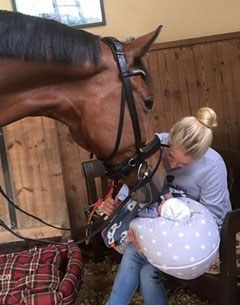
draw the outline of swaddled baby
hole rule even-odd
[[[206,272],[216,259],[220,240],[218,227],[212,214],[201,204],[189,198],[183,197],[181,198],[172,198],[167,200],[159,207],[160,215],[158,218],[144,218],[138,217],[131,221],[130,228],[133,230],[138,243],[149,262],[164,272],[179,278],[188,279],[192,279],[197,277]]]
[[[128,241],[127,236],[128,227],[133,230],[137,241],[143,253],[147,258],[149,262],[164,272],[179,278],[188,279],[192,279],[197,277],[204,273],[214,262],[217,254],[220,240],[218,227],[212,214],[201,204],[184,196],[184,194],[172,189],[166,191],[160,202],[155,201],[146,208],[138,211],[138,216],[132,220],[128,217],[127,221],[121,220],[115,227],[123,230],[115,242],[117,245],[116,250],[122,253]],[[124,200],[128,194],[128,188],[124,185],[118,195],[119,200]],[[131,199],[128,203],[131,209],[136,206],[136,202]],[[172,196],[177,196],[177,198],[172,198]]]

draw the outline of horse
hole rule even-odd
[[[43,116],[59,121],[68,126],[71,135],[74,141],[83,148],[94,154],[113,170],[121,168],[121,175],[129,185],[133,184],[133,175],[136,181],[136,173],[143,164],[143,159],[147,159],[147,166],[150,173],[155,168],[156,173],[154,179],[156,185],[161,188],[164,177],[163,166],[156,167],[157,161],[160,157],[159,144],[154,138],[152,116],[152,110],[154,102],[150,76],[144,63],[144,56],[159,34],[162,26],[130,42],[120,42],[114,38],[103,38],[88,32],[70,27],[53,20],[30,16],[16,12],[0,11],[0,110],[0,126],[5,126],[26,117]],[[131,100],[127,108],[125,101]],[[122,167],[127,168],[125,173]]]

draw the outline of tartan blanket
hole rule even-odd
[[[59,305],[72,305],[81,286],[83,279],[83,262],[80,250],[76,244],[72,243],[68,246],[62,245],[49,245],[45,247],[38,247],[17,253],[5,254],[0,255],[0,304],[9,305]]]

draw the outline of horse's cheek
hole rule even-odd
[[[166,174],[166,172],[164,168],[163,163],[161,162],[157,169],[155,174],[153,177],[153,182],[157,189],[160,190],[163,188],[165,178]],[[161,156],[160,153],[155,153],[154,155],[149,158],[149,165],[152,171],[153,170],[154,170],[159,160],[159,157],[161,160]]]

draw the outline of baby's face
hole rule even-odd
[[[167,148],[164,150],[163,161],[164,166],[166,170],[169,169],[181,168],[186,166],[193,162],[193,158],[190,156],[185,154],[185,153],[182,148],[172,146],[172,147]]]

